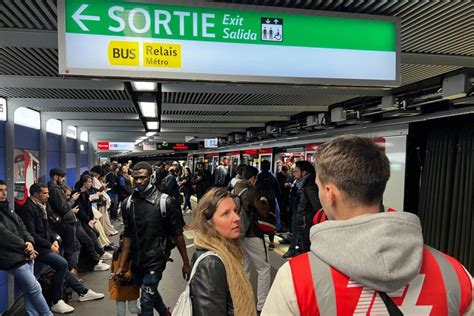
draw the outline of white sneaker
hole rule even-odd
[[[104,298],[104,294],[100,293],[97,293],[90,289],[89,289],[87,293],[83,295],[79,295],[79,301],[82,302],[88,301],[101,299]]]
[[[99,262],[98,264],[94,266],[94,271],[105,271],[110,269],[110,265],[107,264],[100,261]]]
[[[105,252],[101,257],[101,259],[106,260],[112,259],[113,257],[111,253],[107,252]]]
[[[72,313],[74,310],[75,309],[71,306],[67,304],[61,299],[56,304],[52,305],[51,310],[52,312],[61,314]]]

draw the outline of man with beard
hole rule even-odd
[[[122,210],[124,226],[124,238],[123,249],[118,276],[120,276],[125,272],[128,258],[131,258],[133,274],[141,281],[141,307],[143,316],[152,316],[154,307],[158,312],[160,316],[168,316],[168,310],[158,291],[158,285],[160,281],[171,251],[171,238],[173,238],[183,260],[182,272],[184,279],[188,277],[191,270],[184,240],[182,227],[179,220],[179,210],[176,209],[171,197],[161,193],[153,184],[151,164],[140,162],[133,167],[133,173],[135,188],[131,196],[122,203]]]
[[[67,261],[70,268],[77,266],[77,260],[76,255],[80,249],[80,245],[76,238],[76,219],[75,215],[79,210],[78,206],[71,208],[71,204],[67,200],[63,188],[66,178],[66,171],[61,168],[54,168],[50,170],[50,182],[48,183],[49,195],[49,202],[53,216],[52,218],[54,230],[59,234],[62,239],[62,245],[64,252],[64,257]],[[73,200],[77,201],[79,197],[79,193],[76,193],[71,196]]]

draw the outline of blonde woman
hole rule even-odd
[[[190,283],[190,289],[194,316],[207,315],[223,315],[252,316],[256,315],[256,308],[253,291],[248,278],[243,268],[243,256],[239,245],[240,229],[240,218],[233,197],[226,188],[213,188],[200,199],[194,222],[196,237],[195,241],[196,249],[192,262],[196,262],[198,257],[208,251],[215,251],[219,256],[208,256],[200,262]]]

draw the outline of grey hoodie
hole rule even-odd
[[[406,285],[418,274],[421,268],[423,252],[423,238],[419,218],[415,215],[403,212],[387,212],[360,216],[344,221],[330,220],[312,227],[310,232],[311,246],[311,251],[323,261],[349,277],[360,284],[375,290],[387,292],[392,292]]]

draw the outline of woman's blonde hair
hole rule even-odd
[[[216,230],[213,225],[212,218],[222,200],[226,198],[234,198],[233,194],[232,194],[225,188],[212,188],[201,198],[198,204],[198,208],[194,216],[194,221],[193,225],[196,232],[207,236],[217,238],[221,240],[227,240],[220,235]]]

